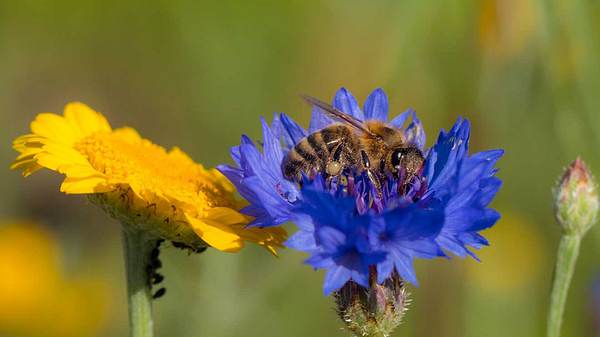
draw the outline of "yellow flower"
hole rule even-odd
[[[275,247],[280,247],[286,236],[285,230],[280,228],[245,228],[252,219],[238,211],[243,205],[235,199],[233,186],[216,169],[207,169],[196,163],[177,147],[169,151],[143,138],[132,128],[122,128],[113,130],[103,115],[80,103],[70,103],[65,107],[63,116],[51,113],[40,113],[31,124],[31,134],[20,136],[14,142],[13,147],[20,153],[11,169],[23,169],[23,175],[27,176],[44,167],[66,176],[59,190],[68,194],[87,194],[92,202],[99,205],[112,216],[131,228],[139,229],[154,236],[172,241],[178,245],[193,249],[199,249],[208,245],[222,251],[235,252],[242,248],[245,241],[256,242],[275,254]]]
[[[110,296],[110,291],[105,283],[91,280],[75,279],[66,279],[61,271],[61,256],[59,246],[50,233],[31,223],[12,223],[0,225],[0,296],[0,336],[55,337],[67,337],[96,336],[106,321]]]
[[[502,61],[511,59],[523,51],[531,45],[531,41],[535,36],[536,30],[539,25],[539,14],[536,10],[535,2],[531,0],[485,0],[479,2],[478,23],[479,40],[481,49],[493,60]]]

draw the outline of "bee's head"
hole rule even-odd
[[[425,160],[421,151],[414,147],[398,147],[389,152],[386,161],[386,167],[387,171],[393,173],[394,175],[403,174],[406,179],[409,179],[418,174],[422,167]]]

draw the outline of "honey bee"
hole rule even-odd
[[[381,193],[381,185],[386,177],[391,176],[400,179],[401,186],[407,183],[420,172],[424,162],[424,156],[418,148],[408,143],[403,130],[378,120],[361,121],[339,110],[328,104],[310,96],[301,96],[310,104],[316,106],[337,122],[313,133],[299,141],[287,154],[282,162],[282,172],[286,179],[300,181],[302,174],[309,175],[319,172],[323,174],[328,178],[338,176],[350,169],[360,174],[365,173],[377,190]]]

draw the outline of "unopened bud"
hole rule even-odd
[[[597,185],[593,176],[583,161],[578,157],[567,169],[555,191],[555,207],[556,217],[565,234],[582,236],[595,224],[599,207],[599,203]]]
[[[373,281],[368,289],[363,287],[352,281],[348,282],[338,291],[334,294],[337,307],[338,314],[345,324],[348,329],[358,336],[365,337],[379,337],[390,336],[394,329],[400,324],[406,310],[408,302],[408,295],[400,278],[396,272],[391,277],[383,282],[381,285]]]

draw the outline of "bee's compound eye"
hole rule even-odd
[[[402,159],[405,155],[406,153],[406,149],[397,149],[392,152],[391,161],[391,163],[393,168],[398,168],[400,165],[402,161]]]
[[[334,161],[327,163],[326,171],[328,175],[332,176],[336,176],[341,173],[342,166],[339,162],[335,161]]]

